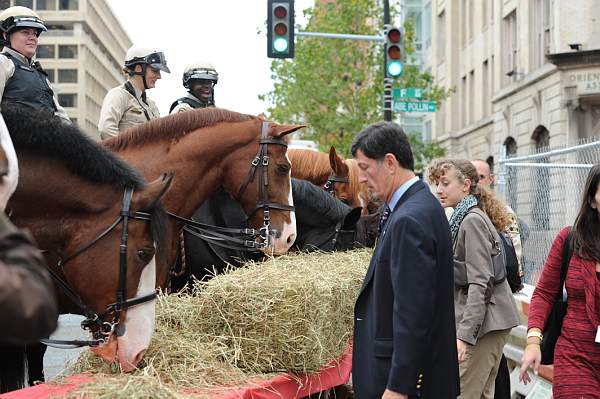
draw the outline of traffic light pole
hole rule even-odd
[[[384,105],[383,103],[384,115],[384,121],[392,121],[392,78],[388,76],[387,65],[387,51],[383,51],[384,56],[383,63],[383,77],[384,93],[383,97]],[[390,13],[389,0],[383,0],[384,10],[384,28],[386,33],[390,26]]]

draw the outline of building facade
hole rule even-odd
[[[126,51],[132,44],[128,35],[105,0],[0,0],[0,10],[16,5],[29,7],[36,11],[44,21],[49,30],[40,36],[38,50],[36,56],[49,76],[60,103],[66,110],[70,118],[95,139],[100,139],[97,128],[102,102],[108,90],[123,82],[126,78],[121,71]]]
[[[433,136],[455,157],[488,159],[490,163],[505,155],[521,155],[550,146],[557,146],[600,135],[600,24],[600,9],[594,0],[571,1],[567,0],[432,0],[432,45],[429,57],[424,60],[432,72],[438,84],[455,90],[454,94],[446,100],[437,113],[431,117]]]

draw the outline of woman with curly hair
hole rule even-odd
[[[478,174],[470,161],[445,159],[436,162],[429,167],[429,181],[436,186],[436,192],[443,207],[453,207],[454,211],[450,219],[450,227],[453,240],[454,258],[454,299],[461,395],[461,399],[492,399],[494,395],[494,386],[503,348],[507,340],[511,328],[519,324],[519,315],[506,276],[502,242],[498,232],[506,229],[510,222],[504,204],[482,185],[478,185]]]
[[[556,343],[554,354],[553,399],[580,398],[600,398],[600,215],[598,209],[600,205],[600,163],[591,168],[586,181],[580,208],[573,227],[564,227],[555,238],[532,297],[529,310],[527,344],[523,357],[520,378],[526,383],[531,380],[527,370],[531,367],[537,372],[541,361],[540,345],[545,326],[558,293],[566,289],[567,307],[560,334]],[[561,268],[564,246],[571,241],[572,256],[568,264],[565,285],[561,287]]]

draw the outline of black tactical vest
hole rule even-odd
[[[54,113],[56,108],[53,98],[53,91],[50,87],[47,81],[47,75],[36,62],[30,67],[25,63],[8,53],[0,53],[8,58],[13,62],[15,69],[13,76],[7,81],[1,103],[16,103],[29,106],[38,109],[46,109]]]
[[[182,103],[185,103],[189,105],[194,109],[198,108],[215,107],[214,100],[212,100],[208,102],[201,101],[187,97],[182,97],[174,102],[171,106],[169,112],[170,114],[176,106]]]

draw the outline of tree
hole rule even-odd
[[[267,111],[271,119],[288,123],[307,123],[310,127],[304,130],[303,137],[317,141],[324,148],[334,144],[339,152],[349,156],[353,136],[367,125],[382,119],[383,69],[383,46],[381,42],[346,40],[320,38],[296,37],[295,59],[273,60],[271,67],[274,89],[269,93],[259,97],[273,104]],[[368,35],[379,35],[380,11],[377,0],[346,0],[330,3],[320,3],[318,7],[304,11],[309,21],[305,30],[313,32],[346,33]],[[402,76],[395,83],[395,87],[415,87],[425,89],[426,99],[442,102],[450,92],[434,84],[432,75],[421,72],[415,65],[406,65]],[[411,141],[415,143],[416,157],[421,167],[424,155],[428,160],[431,154],[443,156],[443,149],[436,143],[419,143],[419,138],[411,134]],[[409,60],[415,49],[414,42],[415,34],[412,24],[406,23],[405,28],[405,51]]]

